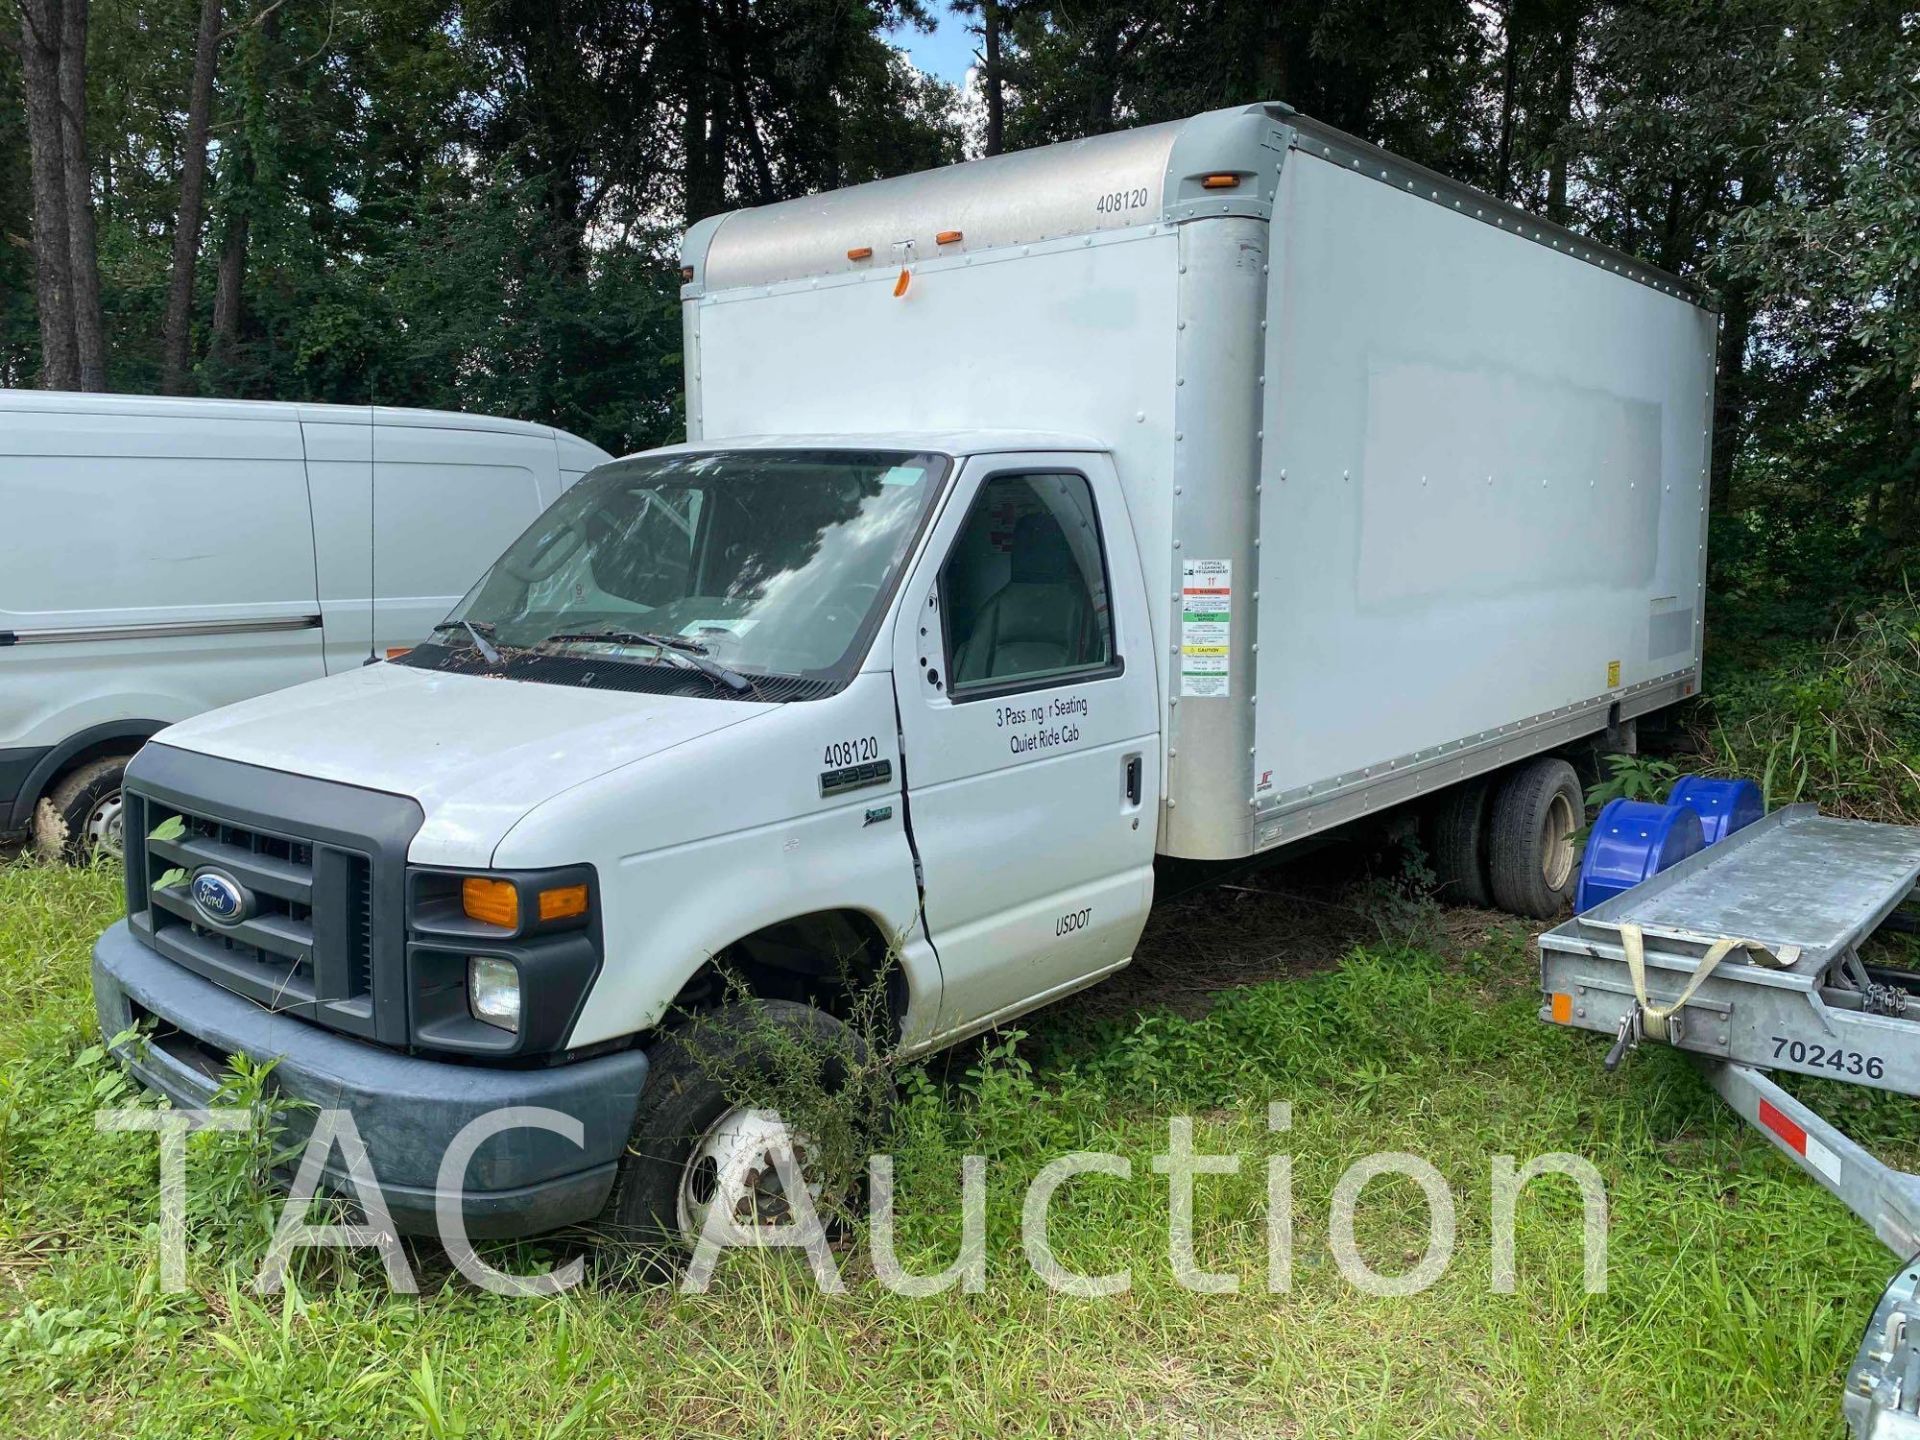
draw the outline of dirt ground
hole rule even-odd
[[[1417,942],[1454,957],[1483,946],[1498,931],[1533,933],[1544,927],[1476,907],[1440,905],[1426,900],[1403,878],[1398,855],[1357,844],[1327,847],[1298,860],[1271,864],[1235,876],[1170,866],[1159,878],[1159,898],[1130,966],[1070,1002],[1085,1013],[1111,1018],[1162,1008],[1191,1016],[1203,1013],[1223,989],[1330,970],[1356,946]]]

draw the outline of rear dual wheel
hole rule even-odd
[[[1504,778],[1495,794],[1489,826],[1489,884],[1496,906],[1512,914],[1541,919],[1554,918],[1571,905],[1577,874],[1574,840],[1584,820],[1584,799],[1576,772],[1565,760],[1543,757],[1517,767]]]
[[[1576,772],[1565,760],[1543,756],[1498,774],[1461,783],[1442,797],[1431,817],[1429,835],[1440,896],[1452,902],[1491,906],[1519,916],[1548,920],[1569,907],[1578,875],[1574,842],[1584,818],[1584,799]]]

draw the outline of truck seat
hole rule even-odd
[[[1058,522],[1047,513],[1022,516],[1013,529],[1009,581],[985,601],[974,618],[973,628],[955,656],[955,680],[957,684],[1060,670],[1080,662],[1088,630],[1089,606],[1085,583]]]

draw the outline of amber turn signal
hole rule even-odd
[[[1202,182],[1204,189],[1218,189],[1237,188],[1241,182],[1239,175],[1222,173],[1209,175],[1204,178]]]
[[[846,253],[848,260],[854,262],[869,260],[873,254],[872,247],[863,246],[849,249]]]
[[[540,891],[538,898],[538,913],[540,921],[544,922],[581,916],[587,912],[588,894],[586,884],[577,884]]]
[[[936,244],[942,246],[958,243],[963,239],[963,232],[959,230],[945,230],[937,233],[935,237]]]
[[[475,876],[465,878],[462,883],[462,909],[467,918],[508,929],[518,928],[518,892],[512,882]]]

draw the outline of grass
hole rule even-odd
[[[1857,1222],[1745,1128],[1675,1055],[1647,1050],[1607,1077],[1598,1039],[1540,1025],[1524,931],[1474,926],[1465,938],[1402,948],[1361,917],[1333,967],[1290,979],[1250,970],[1210,1005],[1157,1005],[1150,988],[1064,1004],[1031,1019],[1025,1042],[997,1041],[908,1075],[899,1142],[901,1256],[914,1271],[940,1269],[956,1246],[959,1156],[989,1157],[989,1280],[984,1294],[903,1300],[873,1282],[858,1243],[841,1256],[850,1293],[819,1295],[797,1255],[732,1255],[706,1296],[633,1281],[536,1301],[495,1298],[464,1284],[429,1247],[412,1250],[423,1294],[388,1296],[373,1258],[304,1257],[283,1297],[254,1298],[246,1284],[269,1217],[233,1178],[252,1163],[244,1136],[195,1139],[189,1294],[158,1294],[154,1140],[93,1132],[93,1108],[130,1099],[96,1045],[87,980],[88,944],[119,909],[118,876],[13,864],[0,877],[0,1427],[9,1435],[837,1436],[968,1435],[1579,1436],[1837,1435],[1843,1370],[1893,1261]],[[1423,1154],[1448,1178],[1457,1200],[1460,1242],[1446,1277],[1416,1298],[1370,1299],[1341,1280],[1327,1251],[1327,1197],[1350,1160],[1380,1148]],[[1578,1204],[1566,1182],[1540,1182],[1520,1204],[1518,1293],[1489,1294],[1490,1157],[1584,1154],[1606,1178],[1613,1214],[1608,1292],[1582,1292]],[[1047,1158],[1070,1149],[1112,1150],[1132,1160],[1133,1178],[1084,1177],[1060,1191],[1052,1240],[1062,1259],[1086,1272],[1131,1267],[1133,1289],[1109,1301],[1053,1295],[1022,1262],[1017,1227],[1023,1186]],[[1201,1263],[1242,1277],[1239,1295],[1198,1295],[1175,1286],[1166,1257],[1165,1180],[1149,1167],[1175,1113],[1194,1115],[1199,1149],[1243,1154],[1241,1173],[1197,1182]],[[1282,901],[1246,893],[1205,898],[1154,932],[1139,973],[1166,976],[1221,932],[1228,903],[1242,932]],[[1362,1205],[1360,1247],[1382,1271],[1408,1268],[1425,1240],[1415,1190],[1383,1179]],[[1265,1291],[1265,1156],[1293,1155],[1297,1263],[1290,1293]],[[1873,1105],[1875,1136],[1910,1146],[1920,1131],[1901,1107]],[[552,1262],[558,1246],[496,1249],[503,1268]],[[1266,1133],[1268,1100],[1292,1102],[1292,1132]]]

